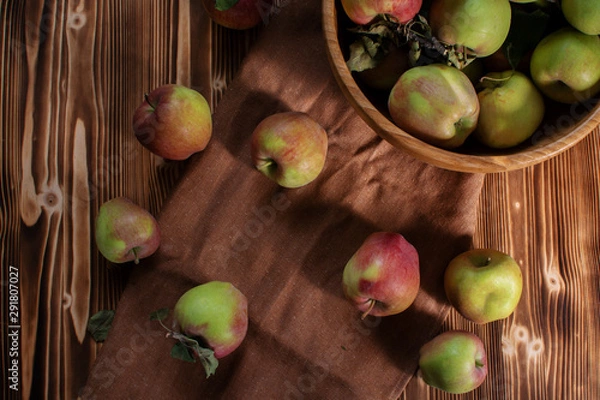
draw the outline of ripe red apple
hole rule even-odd
[[[273,0],[238,0],[231,6],[232,0],[202,0],[205,9],[212,20],[219,25],[232,29],[241,30],[249,29],[259,25],[262,22],[267,20],[271,11]]]
[[[460,45],[473,50],[477,57],[486,57],[497,51],[501,47],[508,35],[510,29],[512,12],[510,2],[506,0],[437,0],[432,2],[429,12],[429,20],[433,35],[442,42],[452,45]]]
[[[251,157],[256,168],[265,175],[283,187],[290,188],[295,188],[303,186],[313,181],[320,173],[324,167],[328,145],[328,139],[326,131],[313,119],[305,113],[297,112],[282,112],[267,117],[258,124],[252,134],[251,141]]]
[[[160,243],[160,231],[158,223],[152,215],[146,210],[124,197],[118,197],[101,204],[95,223],[95,238],[98,249],[103,256],[113,263],[121,263],[133,261],[137,264],[140,259],[150,256],[156,251]]]
[[[476,126],[480,109],[477,94],[473,85],[467,76],[457,68],[441,64],[432,64],[411,68],[402,75],[391,91],[388,101],[388,107],[393,121],[402,129],[428,143],[445,148],[456,148],[463,144],[467,137],[472,133]]]
[[[571,25],[583,33],[590,35],[600,35],[600,1],[594,0],[561,0],[560,4],[564,16]]]
[[[196,286],[185,292],[176,303],[174,310],[174,323],[187,337],[198,338],[207,346],[214,351],[214,356],[218,359],[227,356],[240,346],[246,335],[248,326],[247,301],[245,295],[229,282],[213,281]]]
[[[552,33],[543,38],[534,49],[530,63],[530,71],[534,82],[543,94],[558,102],[570,104],[587,100],[600,92],[600,37],[596,35],[587,35],[571,27],[566,27]]]
[[[479,120],[473,136],[482,143],[493,148],[507,148],[515,146],[523,142],[533,134],[539,126],[544,118],[545,108],[544,99],[532,81],[524,73],[511,70],[499,73],[489,73],[481,79],[482,90],[478,93],[480,108]]]
[[[342,6],[349,18],[354,22],[361,25],[365,25],[371,22],[378,14],[387,14],[393,17],[400,23],[405,23],[411,20],[419,11],[422,5],[422,0],[342,0]]]
[[[487,376],[487,358],[484,345],[480,338],[472,333],[460,330],[455,330],[441,333],[420,348],[419,367],[422,378],[428,385],[453,394],[460,394],[469,392],[480,386]]]
[[[420,282],[419,260],[417,251],[401,234],[390,232],[377,232],[368,236],[364,242],[346,264],[343,273],[343,290],[346,297],[363,315],[386,316],[400,313],[408,308],[414,301],[418,293]]]
[[[206,100],[199,92],[181,85],[170,84],[159,87],[151,91],[136,110],[133,117],[133,128],[136,136],[140,143],[154,153],[166,159],[173,160],[183,160],[205,148],[212,136],[212,119],[210,107]]]
[[[517,262],[509,255],[493,249],[474,249],[460,254],[450,262],[445,272],[444,279],[445,292],[449,301],[460,314],[473,322],[482,324],[506,318],[513,313],[517,306],[521,296],[523,284],[521,270]]]

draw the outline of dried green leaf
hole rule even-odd
[[[215,374],[217,368],[219,364],[218,360],[214,355],[214,351],[210,349],[198,346],[196,349],[197,354],[205,370],[207,378]]]
[[[363,37],[358,39],[350,45],[350,55],[347,64],[348,67],[351,72],[359,72],[374,68],[378,65],[378,48],[381,46],[366,37]]]
[[[370,69],[375,68],[389,52],[392,45],[397,45],[398,37],[397,31],[399,25],[382,15],[374,22],[366,26],[358,26],[348,30],[355,36],[355,40],[349,47],[350,53],[346,64],[351,72],[359,72]]]
[[[197,356],[204,368],[207,378],[214,374],[219,364],[217,359],[214,355],[214,351],[212,349],[203,347],[194,339],[181,333],[173,332],[170,336],[178,341],[171,351],[171,356],[186,361],[196,362],[193,355]],[[194,360],[190,361],[190,356]]]
[[[169,308],[162,308],[151,313],[150,316],[150,320],[156,321],[162,321],[168,316],[169,312]]]
[[[115,312],[114,310],[101,310],[95,314],[89,319],[87,327],[88,331],[96,342],[103,342],[106,338],[111,327],[114,318]]]
[[[170,353],[171,357],[188,362],[195,363],[196,361],[189,347],[182,343],[183,342],[178,341],[173,346]]]

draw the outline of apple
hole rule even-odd
[[[457,68],[441,64],[432,64],[411,68],[402,75],[391,91],[388,100],[388,108],[393,121],[403,130],[431,144],[448,149],[459,147],[474,130],[476,126],[480,109],[477,94],[473,85],[467,76]]]
[[[483,324],[506,318],[513,313],[517,306],[521,296],[523,283],[521,270],[517,262],[509,255],[494,249],[474,249],[462,253],[452,259],[445,271],[444,278],[444,285],[447,298],[454,308],[464,317],[476,323]]]
[[[202,150],[207,146],[212,134],[212,119],[210,107],[207,101],[199,92],[181,85],[167,84],[156,88],[146,95],[144,100],[135,111],[133,118],[133,127],[136,137],[142,145],[154,153],[166,159],[173,160],[183,160],[188,158],[193,154]]]
[[[268,116],[259,123],[251,134],[251,157],[256,168],[262,173],[283,187],[290,188],[295,188],[303,186],[315,180],[324,167],[327,153],[328,143],[327,133],[320,124],[305,113],[299,112],[282,112]]]
[[[376,232],[369,235],[345,265],[342,285],[345,296],[357,309],[363,313],[363,318],[368,315],[379,316],[387,316],[399,313],[406,310],[414,301],[418,293],[420,282],[419,259],[417,251],[401,234],[393,232]]]
[[[377,15],[386,14],[396,19],[399,23],[403,24],[411,20],[419,11],[422,5],[422,0],[341,0],[342,6],[346,14],[355,23],[361,25],[369,24]]]
[[[493,148],[507,148],[515,146],[523,142],[533,134],[542,122],[545,112],[545,106],[543,97],[530,79],[521,72],[509,70],[509,71],[489,73],[482,78],[480,83],[483,88],[478,94],[480,106],[479,122],[473,136],[482,143]]]
[[[227,28],[239,30],[246,30],[258,26],[261,22],[266,21],[271,11],[273,0],[239,0],[235,1],[229,0],[202,0],[205,9],[210,18],[216,23]]]
[[[600,35],[600,2],[596,0],[562,0],[560,3],[563,14],[569,23],[578,30],[589,35]]]
[[[246,296],[231,283],[220,281],[211,281],[192,288],[185,292],[178,300],[174,308],[174,326],[187,336],[193,338],[197,338],[205,345],[214,352],[214,356],[218,359],[225,357],[238,348],[245,338],[248,327],[248,305]]]
[[[487,358],[483,342],[477,335],[466,331],[457,330],[443,332],[423,345],[419,352],[419,370],[424,381],[431,386],[453,394],[461,394],[469,392],[480,386],[487,376]]]
[[[510,2],[506,0],[437,0],[432,2],[429,12],[429,22],[434,36],[445,44],[464,46],[472,50],[477,57],[486,57],[500,49],[508,35],[510,29],[512,12]]]
[[[571,27],[565,27],[551,33],[542,39],[535,48],[531,57],[530,66],[530,71],[533,81],[543,94],[558,102],[572,104],[586,100],[596,95],[600,90],[600,37],[593,35],[587,35]]]
[[[124,197],[118,197],[101,204],[95,223],[95,238],[98,249],[105,258],[114,263],[123,263],[133,260],[137,265],[140,259],[150,256],[158,249],[160,242],[160,230],[156,219],[146,210]]]

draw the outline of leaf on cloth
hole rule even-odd
[[[96,342],[103,342],[106,338],[111,327],[115,314],[115,310],[101,310],[95,314],[89,319],[87,329],[88,331]]]

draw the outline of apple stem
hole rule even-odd
[[[149,99],[149,96],[146,92],[144,95],[144,98],[147,104],[154,110],[156,109],[156,106],[151,103]]]
[[[263,171],[268,171],[274,168],[276,168],[277,164],[274,160],[269,158],[270,159],[263,160],[265,161],[261,163],[256,166],[258,170]]]
[[[140,260],[139,259],[138,253],[138,249],[134,247],[132,250],[133,253],[135,257],[134,262],[135,264],[139,264]]]
[[[487,76],[484,76],[480,78],[480,83],[484,82],[485,81],[489,81],[497,83],[502,83],[508,81],[514,74],[514,70],[509,76],[502,78],[495,78]]]
[[[369,308],[362,314],[361,319],[364,320],[370,313],[373,309],[376,303],[376,300],[372,299],[370,299],[369,302]]]

